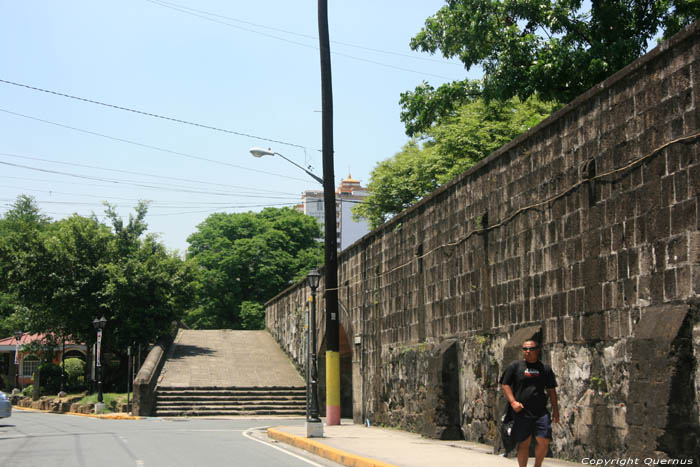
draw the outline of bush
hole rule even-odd
[[[40,379],[40,384],[43,394],[56,394],[60,391],[61,383],[61,375],[62,371],[60,366],[51,362],[47,362],[39,365]]]
[[[83,389],[85,377],[85,362],[78,358],[67,358],[64,363],[66,378],[65,386],[66,391],[73,391]]]
[[[251,301],[245,301],[241,304],[239,316],[241,320],[242,328],[249,330],[261,330],[265,328],[265,309],[263,304]]]
[[[33,385],[28,385],[22,389],[22,395],[26,397],[32,397],[33,393]]]

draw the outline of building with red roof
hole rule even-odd
[[[25,333],[18,342],[15,336],[0,339],[0,376],[3,380],[5,388],[18,386],[22,388],[33,383],[33,374],[41,362],[41,357],[34,352],[23,351],[21,347],[33,343],[37,343],[42,347],[46,347],[49,341],[57,342],[55,339],[48,339],[48,334],[33,334]],[[55,349],[53,362],[60,365],[65,351],[65,358],[78,358],[87,362],[87,346],[83,343],[77,343],[71,340],[66,340],[63,344],[58,340],[59,344]],[[19,368],[19,378],[16,377]]]

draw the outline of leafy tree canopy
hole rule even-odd
[[[517,97],[504,102],[476,99],[462,106],[453,114],[427,130],[422,139],[414,138],[395,156],[378,164],[371,174],[368,190],[370,194],[364,201],[353,209],[354,216],[368,219],[374,229],[394,215],[418,201],[441,185],[454,178],[509,141],[538,123],[552,112],[553,104],[542,102],[533,97],[522,103]]]
[[[0,335],[6,337],[14,334],[16,330],[26,329],[27,325],[23,306],[19,297],[18,282],[21,278],[22,271],[30,264],[36,263],[40,249],[40,235],[50,226],[50,219],[41,213],[34,199],[28,196],[23,195],[18,197],[11,207],[0,219]]]
[[[700,17],[700,0],[603,0],[584,3],[580,0],[448,0],[437,13],[426,20],[424,28],[410,41],[411,49],[434,53],[438,51],[446,58],[460,58],[467,70],[476,65],[483,67],[484,79],[478,82],[466,80],[445,84],[436,89],[426,83],[401,95],[402,120],[410,137],[425,131],[442,117],[452,115],[461,105],[479,95],[487,100],[506,100],[516,96],[523,100],[535,95],[546,101],[567,102],[608,77],[643,54],[651,41],[660,31],[667,38]]]
[[[189,237],[188,259],[194,263],[199,277],[197,308],[186,315],[185,322],[196,328],[260,329],[264,324],[263,303],[284,289],[293,281],[302,277],[310,269],[322,261],[322,246],[317,239],[323,236],[315,219],[288,208],[279,209],[267,208],[258,213],[213,214],[197,227],[197,231]]]
[[[132,343],[148,344],[169,330],[171,322],[181,318],[185,309],[191,306],[193,277],[191,269],[182,259],[170,253],[153,236],[143,235],[147,227],[144,221],[148,205],[140,202],[126,226],[111,206],[107,206],[107,217],[113,222],[111,227],[98,221],[96,217],[73,216],[53,222],[41,214],[34,200],[22,195],[0,221],[0,316],[7,325],[0,327],[4,335],[10,335],[16,329],[38,333],[52,333],[60,337],[69,335],[84,342],[94,342],[96,336],[91,321],[103,315],[108,319],[108,329],[104,335],[104,345],[119,353]]]

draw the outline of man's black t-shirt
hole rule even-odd
[[[546,413],[547,395],[546,389],[551,388],[555,388],[557,385],[555,376],[550,366],[538,361],[534,363],[529,363],[524,360],[511,362],[505,370],[501,379],[501,384],[510,386],[513,392],[515,399],[524,405],[523,415],[538,418]]]

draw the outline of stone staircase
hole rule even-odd
[[[306,387],[298,387],[230,387],[226,388],[216,387],[157,387],[156,394],[155,416],[200,416],[231,415],[247,416],[270,415],[304,416],[306,412]]]
[[[180,329],[169,351],[155,388],[152,416],[201,416],[230,415],[249,416],[272,415],[304,416],[306,412],[306,395],[305,382],[291,361],[267,331],[197,330],[186,330]]]

